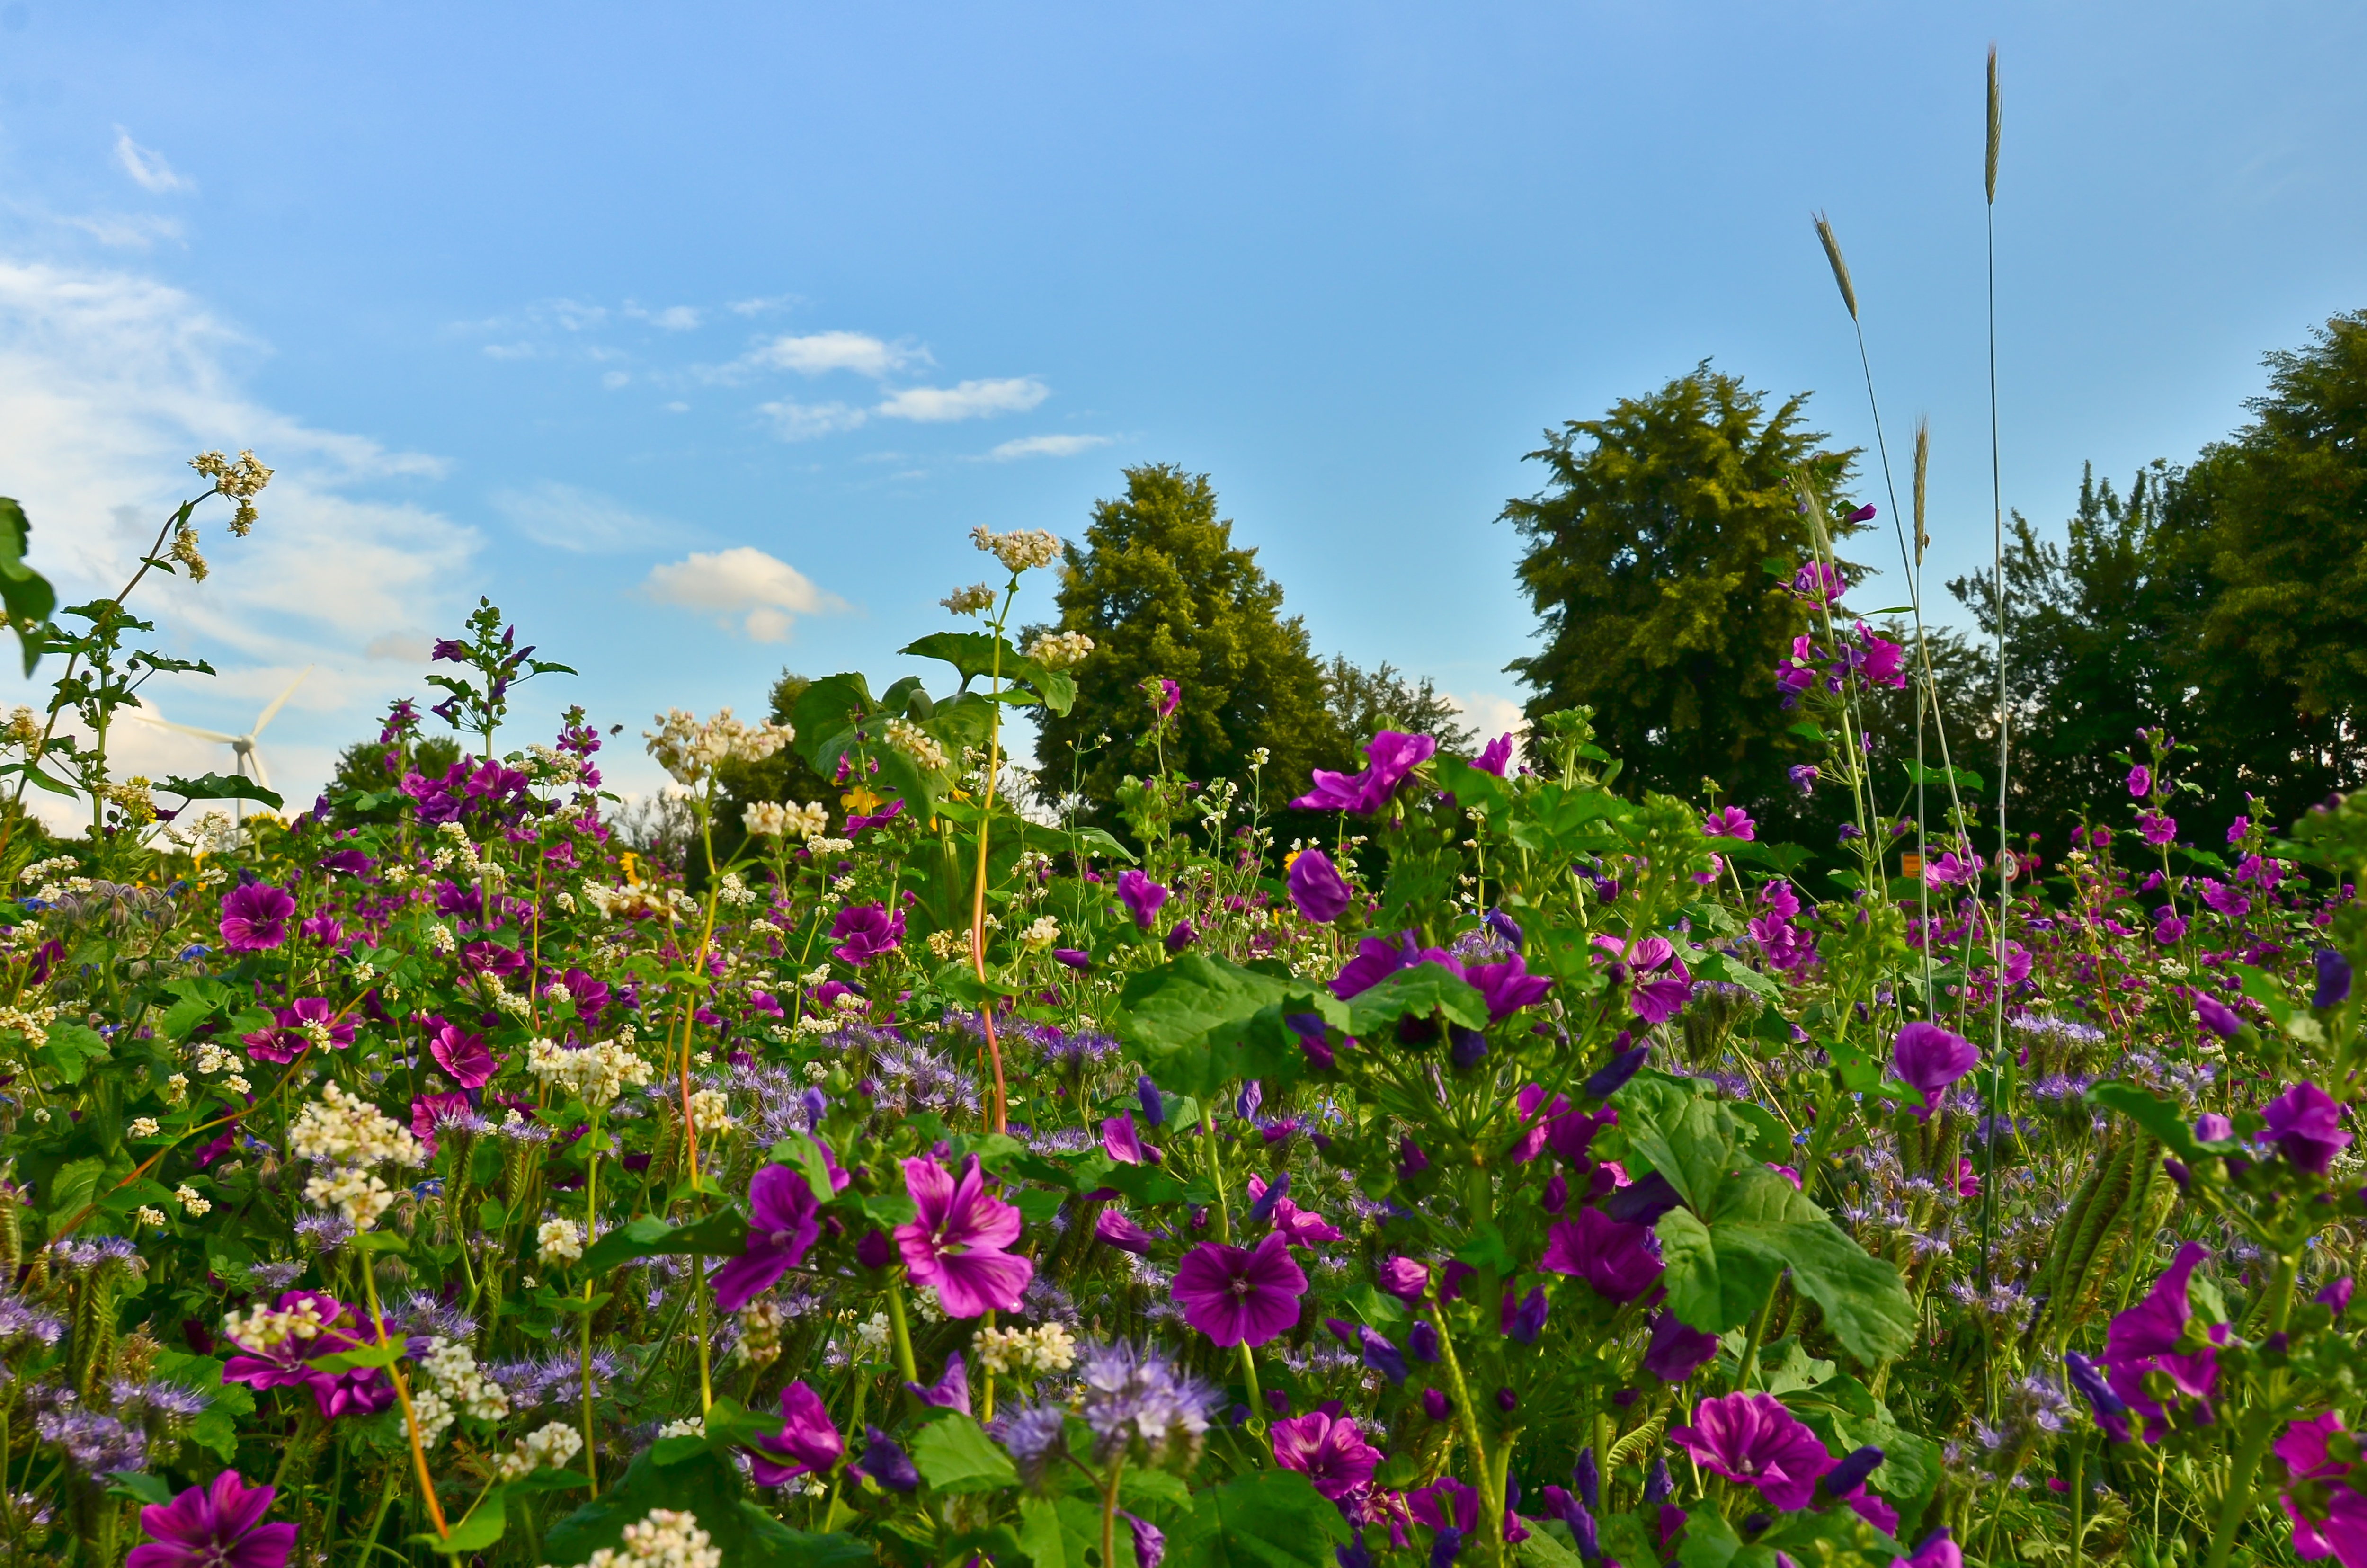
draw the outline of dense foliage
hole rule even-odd
[[[663,714],[643,738],[688,801],[690,852],[708,859],[733,777],[792,752],[835,799],[738,801],[743,849],[708,862],[702,890],[620,846],[598,772],[604,737],[573,711],[549,744],[506,743],[516,684],[561,675],[486,605],[437,650],[436,710],[469,749],[432,773],[413,705],[387,716],[388,787],[233,824],[207,799],[278,803],[245,779],[113,780],[103,735],[155,654],[123,652],[124,597],[81,608],[49,716],[19,713],[7,733],[17,787],[85,790],[99,816],[63,854],[0,842],[17,889],[6,946],[0,1537],[9,1559],[154,1568],[440,1559],[501,1564],[1366,1565],[2101,1562],[2367,1556],[2350,1281],[2367,1214],[2353,1143],[2367,799],[2239,829],[2173,864],[2183,752],[2153,731],[2114,810],[2058,861],[1993,866],[1967,841],[1933,837],[1920,881],[1887,875],[1906,824],[1878,802],[1863,715],[1903,687],[1904,649],[1851,616],[1821,497],[1801,490],[1806,544],[1781,587],[1805,626],[1763,699],[1815,753],[1785,783],[1840,803],[1849,868],[1820,903],[1744,810],[1607,787],[1620,770],[1576,710],[1467,756],[1396,729],[1369,736],[1360,772],[1315,771],[1297,807],[1333,824],[1321,845],[1277,845],[1263,792],[1155,767],[1130,797],[1130,836],[1017,814],[999,787],[1011,710],[1070,711],[1100,651],[1086,634],[1005,637],[1020,582],[1060,554],[1049,534],[976,535],[1007,580],[952,599],[975,624],[908,649],[951,669],[937,689],[843,674],[802,684],[785,721]],[[1103,720],[1172,759],[1198,693],[1158,676]]]

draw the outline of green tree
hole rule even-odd
[[[368,811],[357,812],[347,803],[347,796],[357,793],[380,794],[400,787],[401,772],[387,766],[387,758],[394,754],[394,748],[373,738],[350,744],[340,753],[328,792],[332,804],[332,823],[340,827],[392,823],[400,817],[400,801],[383,801]],[[463,757],[459,739],[450,735],[431,735],[415,740],[412,747],[411,770],[430,778],[440,778]]]
[[[1535,691],[1526,706],[1532,719],[1581,703],[1596,710],[1597,743],[1626,763],[1622,784],[1693,794],[1709,778],[1746,807],[1787,810],[1786,767],[1807,755],[1778,704],[1772,673],[1809,620],[1785,584],[1793,569],[1811,557],[1810,528],[1793,491],[1795,472],[1811,473],[1836,520],[1850,511],[1842,495],[1856,453],[1826,449],[1824,435],[1802,428],[1805,392],[1766,415],[1763,396],[1704,362],[1653,393],[1620,401],[1601,419],[1569,422],[1528,458],[1546,464],[1551,483],[1536,496],[1507,502],[1502,513],[1526,541],[1517,575],[1539,619],[1543,651],[1507,666]]]
[[[1410,678],[1386,661],[1367,671],[1341,655],[1335,655],[1322,672],[1324,696],[1339,760],[1323,766],[1360,767],[1353,755],[1366,738],[1381,728],[1433,735],[1444,750],[1468,754],[1479,741],[1477,732],[1456,721],[1461,710],[1449,699],[1438,693],[1432,677]]]
[[[1125,775],[1149,773],[1156,763],[1139,739],[1150,727],[1154,710],[1141,683],[1160,676],[1179,682],[1182,702],[1164,748],[1167,766],[1195,779],[1245,778],[1250,756],[1261,747],[1269,754],[1263,775],[1268,806],[1306,789],[1311,768],[1343,761],[1326,699],[1325,677],[1300,617],[1282,617],[1283,589],[1257,565],[1254,550],[1236,546],[1207,476],[1163,463],[1127,469],[1125,495],[1096,502],[1083,545],[1069,545],[1059,595],[1059,630],[1090,635],[1096,649],[1075,671],[1079,696],[1069,715],[1039,715],[1038,758],[1047,789],[1063,792],[1076,784],[1114,828],[1117,786]]]

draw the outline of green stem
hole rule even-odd
[[[1267,1427],[1253,1354],[1245,1339],[1238,1347],[1245,1382],[1247,1398],[1251,1413],[1247,1426],[1252,1437],[1263,1437]]]
[[[1221,1160],[1214,1131],[1212,1111],[1204,1105],[1201,1128],[1211,1180],[1216,1189],[1218,1223],[1218,1240],[1221,1244],[1232,1244],[1232,1233]]]
[[[586,1471],[592,1495],[597,1497],[598,1484],[594,1405],[595,1402],[592,1349],[592,1305],[594,1281],[587,1276],[583,1287],[583,1310],[581,1314],[579,1346],[582,1395],[582,1421]],[[586,1171],[585,1247],[590,1247],[596,1238],[598,1145],[602,1131],[596,1110],[593,1119]]]
[[[919,1382],[919,1375],[907,1323],[900,1281],[891,1279],[888,1289],[887,1300],[894,1346],[900,1376],[906,1382]]]
[[[1772,1288],[1768,1298],[1752,1319],[1738,1366],[1735,1390],[1738,1393],[1747,1392],[1754,1376],[1760,1348],[1771,1318],[1777,1291]],[[1777,1289],[1782,1285],[1779,1275]]]
[[[1443,1301],[1436,1295],[1434,1285],[1429,1299],[1437,1322],[1442,1357],[1454,1389],[1456,1411],[1464,1438],[1471,1449],[1474,1471],[1479,1479],[1482,1506],[1488,1516],[1482,1522],[1488,1539],[1497,1546],[1497,1555],[1501,1561],[1502,1506],[1478,1427],[1476,1409],[1454,1345],[1454,1336],[1448,1329]]]
[[[1104,1486],[1101,1528],[1101,1560],[1105,1568],[1115,1568],[1115,1528],[1120,1482],[1127,1459],[1122,1450],[1115,1459]]]

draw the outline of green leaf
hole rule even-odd
[[[94,1205],[109,1163],[104,1157],[93,1156],[62,1165],[50,1182],[50,1213],[53,1233],[58,1223]]]
[[[80,1023],[62,1020],[50,1025],[44,1044],[37,1054],[65,1084],[80,1084],[91,1062],[108,1060],[111,1052],[105,1040],[95,1030]]]
[[[810,1190],[818,1200],[827,1202],[833,1195],[828,1166],[818,1145],[809,1134],[794,1133],[772,1145],[770,1158],[774,1164],[787,1165],[798,1171],[805,1178]]]
[[[1064,1496],[1051,1499],[1026,1496],[1020,1499],[1019,1547],[1037,1568],[1085,1568],[1099,1556],[1100,1510],[1081,1498]],[[1113,1545],[1121,1568],[1135,1568],[1131,1531],[1121,1526],[1115,1533]]]
[[[728,1208],[685,1226],[675,1226],[651,1215],[630,1220],[599,1238],[576,1266],[577,1269],[595,1276],[639,1257],[664,1254],[701,1254],[711,1256],[737,1256],[745,1251],[748,1221],[734,1210]]]
[[[910,1450],[914,1463],[928,1484],[942,1494],[958,1494],[992,1491],[1017,1483],[1018,1476],[1013,1462],[1001,1448],[991,1440],[973,1418],[956,1414],[925,1426],[913,1440]]]
[[[1716,1247],[1707,1227],[1690,1210],[1676,1208],[1662,1215],[1654,1229],[1660,1243],[1664,1270],[1660,1282],[1668,1292],[1668,1305],[1681,1321],[1703,1332],[1721,1333],[1746,1321],[1758,1303],[1745,1301],[1738,1312],[1730,1312],[1722,1295]]]
[[[658,1507],[692,1512],[711,1536],[728,1568],[848,1568],[871,1561],[870,1546],[842,1534],[814,1534],[789,1528],[744,1499],[742,1480],[730,1460],[709,1451],[661,1468],[646,1449],[606,1492],[551,1526],[546,1534],[538,1561],[559,1563],[582,1563],[601,1548],[619,1546],[624,1529]]]
[[[1581,1568],[1583,1561],[1574,1550],[1546,1530],[1533,1524],[1526,1538],[1516,1548],[1516,1560],[1531,1568]]]
[[[2235,1147],[2233,1141],[2207,1145],[2199,1142],[2180,1108],[2136,1085],[2120,1080],[2093,1085],[2083,1096],[2088,1104],[2120,1112],[2132,1119],[2182,1160],[2191,1161]]]
[[[430,1531],[409,1536],[412,1542],[426,1545],[438,1555],[456,1556],[481,1551],[499,1542],[505,1532],[504,1487],[497,1485],[489,1489],[466,1518],[453,1523],[449,1534],[439,1536]]]
[[[1194,1513],[1170,1532],[1169,1564],[1184,1568],[1332,1568],[1333,1548],[1349,1540],[1349,1530],[1337,1507],[1322,1498],[1301,1472],[1274,1468],[1247,1475],[1195,1494]]]
[[[20,504],[12,498],[0,497],[0,603],[4,603],[9,619],[18,629],[25,675],[29,677],[37,665],[44,644],[40,631],[25,631],[25,622],[46,623],[55,611],[56,596],[51,584],[24,562],[29,547],[30,524]]]
[[[179,795],[187,800],[253,801],[276,810],[284,804],[281,795],[255,781],[240,777],[227,777],[210,772],[194,778],[170,777],[155,788],[161,791]]]
[[[1195,951],[1131,977],[1123,991],[1116,1024],[1121,1038],[1137,1050],[1154,1078],[1164,1089],[1211,1097],[1237,1078],[1272,1076],[1286,1082],[1304,1072],[1303,1058],[1280,1020],[1288,1013],[1311,1012],[1344,1027],[1347,1011],[1325,990],[1308,983]]]
[[[168,1483],[159,1477],[145,1472],[126,1471],[114,1473],[107,1489],[107,1495],[126,1497],[149,1506],[165,1506],[172,1502],[176,1494]]]
[[[1761,1166],[1739,1174],[1727,1184],[1708,1225],[1717,1257],[1721,1296],[1730,1305],[1742,1294],[1762,1302],[1788,1267],[1795,1289],[1820,1307],[1825,1325],[1852,1357],[1868,1366],[1904,1353],[1913,1342],[1917,1313],[1895,1266],[1871,1256],[1788,1180]]]
[[[1348,1004],[1347,1031],[1359,1037],[1373,1033],[1408,1015],[1421,1017],[1443,1016],[1449,1022],[1481,1030],[1490,1022],[1486,1000],[1473,986],[1435,961],[1426,961],[1395,972],[1354,997]]]

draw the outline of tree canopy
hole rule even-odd
[[[1625,778],[1642,787],[1693,791],[1706,777],[1744,803],[1780,802],[1787,791],[1784,768],[1806,755],[1779,706],[1771,674],[1808,622],[1784,580],[1811,552],[1809,528],[1794,492],[1795,473],[1809,473],[1838,524],[1855,451],[1827,449],[1825,435],[1803,427],[1804,392],[1767,414],[1764,395],[1704,362],[1653,393],[1621,400],[1601,419],[1569,421],[1527,458],[1546,465],[1549,483],[1538,495],[1507,502],[1501,515],[1526,541],[1517,575],[1539,619],[1542,651],[1508,665],[1535,691],[1526,707],[1532,719],[1583,703],[1594,709],[1598,744],[1626,762]]]

